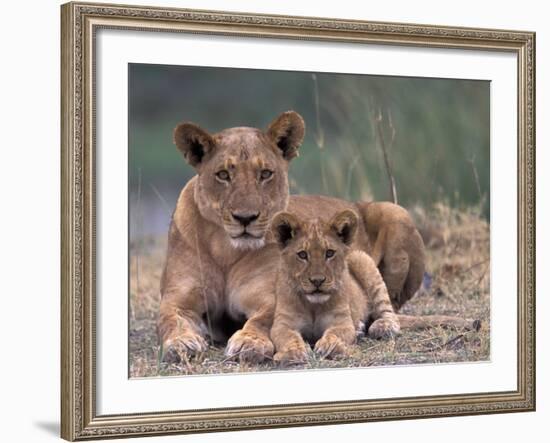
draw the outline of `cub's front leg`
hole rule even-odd
[[[349,310],[347,312],[333,313],[326,313],[324,321],[327,325],[321,338],[315,343],[314,352],[324,358],[335,358],[344,356],[348,353],[349,347],[356,341],[356,332]]]
[[[302,337],[301,333],[297,329],[298,325],[296,325],[292,318],[289,318],[283,315],[276,315],[270,334],[277,352],[274,356],[274,361],[282,365],[294,364],[298,364],[306,362],[308,358],[308,347]]]
[[[363,302],[366,302],[368,315],[373,321],[368,330],[368,335],[373,338],[386,338],[396,336],[400,331],[400,326],[398,317],[394,311],[386,285],[372,258],[362,251],[356,250],[348,254],[347,261],[350,273],[356,280],[363,292]]]
[[[394,312],[386,286],[377,268],[373,268],[370,281],[370,285],[368,297],[368,301],[370,316],[374,321],[370,326],[367,333],[372,338],[388,338],[396,336],[400,331],[400,325],[398,317]]]

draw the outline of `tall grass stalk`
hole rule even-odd
[[[166,200],[162,195],[158,189],[151,183],[149,183],[149,185],[152,190],[158,198],[162,205],[167,215],[170,216],[172,215],[172,211],[171,207]]]
[[[391,198],[394,204],[398,203],[396,186],[389,157],[388,150],[393,147],[393,144],[395,140],[396,131],[393,125],[390,110],[387,111],[388,119],[388,125],[390,132],[390,138],[388,144],[386,144],[383,131],[383,120],[382,110],[378,109],[378,114],[375,121],[376,123],[377,134],[380,148],[382,151],[384,162],[390,186],[390,190]]]
[[[320,170],[323,193],[328,196],[329,190],[326,174],[325,159],[325,148],[324,150],[325,138],[323,128],[321,123],[320,110],[320,99],[317,76],[316,74],[312,74],[313,86],[313,96],[315,109],[316,121],[316,131],[314,135],[315,142],[320,152],[319,162],[320,160]]]
[[[136,215],[136,238],[139,239],[141,238],[141,225],[142,221],[141,214],[141,189],[142,175],[141,168],[138,168],[138,181],[137,192]],[[135,276],[136,274],[136,294],[135,298],[139,300],[140,290],[140,258],[141,240],[136,240],[136,254],[135,252],[136,269]],[[129,312],[132,319],[135,320],[135,315],[134,311],[132,307],[133,303],[129,303]]]
[[[346,200],[350,200],[352,199],[351,192],[351,187],[353,175],[354,170],[360,158],[360,154],[356,154],[356,155],[352,160],[348,166],[347,173],[347,180],[346,185],[345,198]]]

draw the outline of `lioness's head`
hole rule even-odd
[[[189,164],[195,168],[198,174],[197,185],[195,189],[195,200],[203,217],[223,227],[230,238],[232,245],[237,248],[250,249],[261,247],[264,242],[264,236],[273,215],[286,207],[289,198],[288,171],[289,162],[298,155],[298,149],[303,140],[305,129],[304,121],[300,115],[292,111],[288,111],[277,117],[265,131],[256,128],[240,127],[227,129],[215,134],[210,134],[193,123],[181,123],[174,129],[174,142]]]
[[[291,213],[281,212],[274,217],[271,226],[272,231],[281,249],[282,257],[283,272],[287,272],[289,281],[297,295],[304,297],[311,303],[324,303],[333,295],[338,292],[346,265],[346,256],[349,252],[357,227],[358,221],[357,215],[352,210],[344,210],[336,215],[328,223],[319,219],[302,221]]]

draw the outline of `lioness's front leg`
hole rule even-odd
[[[206,339],[209,330],[203,319],[206,309],[203,299],[202,290],[199,285],[183,283],[173,292],[164,293],[161,301],[158,328],[159,336],[162,342],[163,361],[174,363],[179,362],[182,354],[193,355],[206,351],[208,346]]]
[[[234,333],[228,342],[225,351],[225,355],[237,358],[242,362],[259,363],[267,359],[271,359],[274,352],[274,347],[269,335],[269,329],[272,322],[273,314],[273,309],[269,307],[264,309],[260,309],[249,318],[241,329]]]
[[[251,253],[231,270],[227,280],[227,287],[226,306],[228,314],[236,320],[246,318],[244,325],[228,341],[225,352],[227,356],[237,358],[241,361],[256,363],[272,358],[274,350],[273,344],[269,336],[269,332],[272,326],[275,306],[275,285],[272,262],[276,257],[271,248],[267,247],[257,253]]]
[[[206,339],[212,333],[209,329],[208,315],[223,308],[222,293],[222,277],[213,265],[202,266],[206,263],[199,263],[199,259],[193,256],[193,251],[175,242],[177,247],[187,252],[183,254],[173,254],[169,247],[166,265],[161,282],[161,299],[158,323],[158,330],[159,338],[162,344],[163,360],[167,362],[175,363],[180,361],[182,354],[190,356],[204,352],[208,346]]]

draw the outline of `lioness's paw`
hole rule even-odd
[[[278,352],[274,356],[274,361],[278,364],[283,366],[287,365],[300,364],[307,362],[308,358],[308,351],[305,346],[301,345],[302,346],[293,346]]]
[[[399,322],[395,319],[383,318],[379,318],[371,324],[368,330],[368,336],[375,339],[386,338],[390,338],[398,335],[400,331],[400,327]]]
[[[163,345],[163,352],[162,361],[169,363],[179,363],[184,355],[191,357],[206,351],[208,347],[206,340],[198,334],[191,332],[187,332],[176,337],[167,340]]]
[[[337,337],[332,335],[327,335],[329,336],[324,336],[316,342],[314,349],[315,353],[324,358],[334,358],[341,357],[346,355],[348,351],[346,344],[341,339]]]
[[[242,362],[259,363],[267,359],[273,358],[274,348],[273,344],[267,336],[246,332],[241,329],[234,334],[228,341],[225,351],[225,355],[232,358],[235,358]]]

